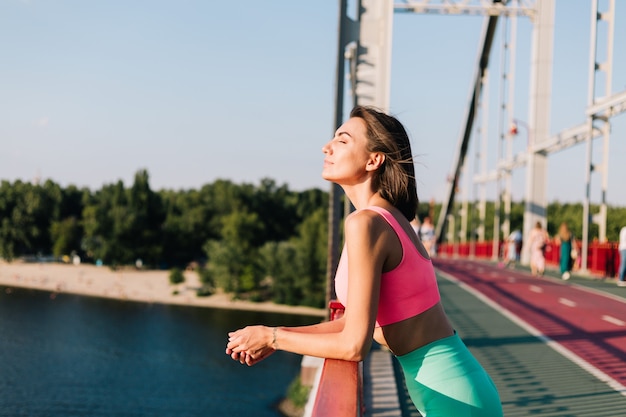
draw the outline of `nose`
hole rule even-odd
[[[322,147],[322,151],[325,155],[326,154],[330,153],[330,142],[328,142]]]

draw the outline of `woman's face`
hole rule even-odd
[[[366,136],[367,132],[365,122],[360,118],[351,118],[342,125],[336,132],[332,140],[323,146],[322,150],[325,155],[322,176],[325,179],[340,184],[352,185],[360,182],[368,176],[368,163],[372,154],[367,149],[367,141]]]

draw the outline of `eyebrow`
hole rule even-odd
[[[346,131],[340,131],[336,133],[336,136],[346,135],[347,136],[351,138],[352,138],[351,134]]]

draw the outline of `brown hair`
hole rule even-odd
[[[567,241],[571,239],[572,235],[568,228],[567,223],[563,222],[562,222],[559,227],[559,232],[558,230],[559,238],[562,240]]]
[[[385,161],[374,174],[372,184],[374,190],[380,192],[381,196],[401,211],[404,216],[410,221],[414,218],[417,210],[418,202],[416,187],[414,164],[408,135],[402,124],[394,117],[386,114],[372,107],[357,106],[350,112],[350,117],[361,118],[365,122],[367,129],[367,147],[369,152],[379,152],[385,155]]]

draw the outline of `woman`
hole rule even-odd
[[[620,264],[619,268],[617,285],[621,287],[626,287],[626,225],[620,229],[619,238],[618,249],[620,256]]]
[[[574,242],[573,236],[565,222],[564,222],[559,226],[559,230],[557,236],[557,242],[560,243],[560,272],[563,280],[568,280],[571,276],[571,270],[573,262],[572,253]]]
[[[226,351],[233,359],[252,366],[278,349],[305,355],[354,361],[361,361],[368,355],[373,339],[387,347],[397,356],[405,374],[407,387],[418,410],[425,416],[467,416],[502,417],[501,403],[494,384],[454,331],[442,307],[433,266],[426,250],[409,224],[415,215],[418,203],[411,149],[406,131],[397,119],[367,107],[357,107],[351,112],[350,119],[337,130],[332,140],[321,149],[325,155],[323,177],[340,185],[356,209],[344,222],[345,244],[335,278],[336,294],[345,307],[344,315],[340,319],[309,326],[283,327],[250,326],[230,333]]]
[[[426,216],[420,228],[418,236],[419,236],[421,241],[428,253],[430,257],[434,256],[436,253],[436,242],[435,229],[430,217]]]
[[[530,251],[530,262],[531,272],[533,276],[542,276],[545,270],[545,257],[544,253],[545,247],[549,239],[547,232],[543,228],[541,222],[537,221],[534,228],[531,231],[529,235]]]

